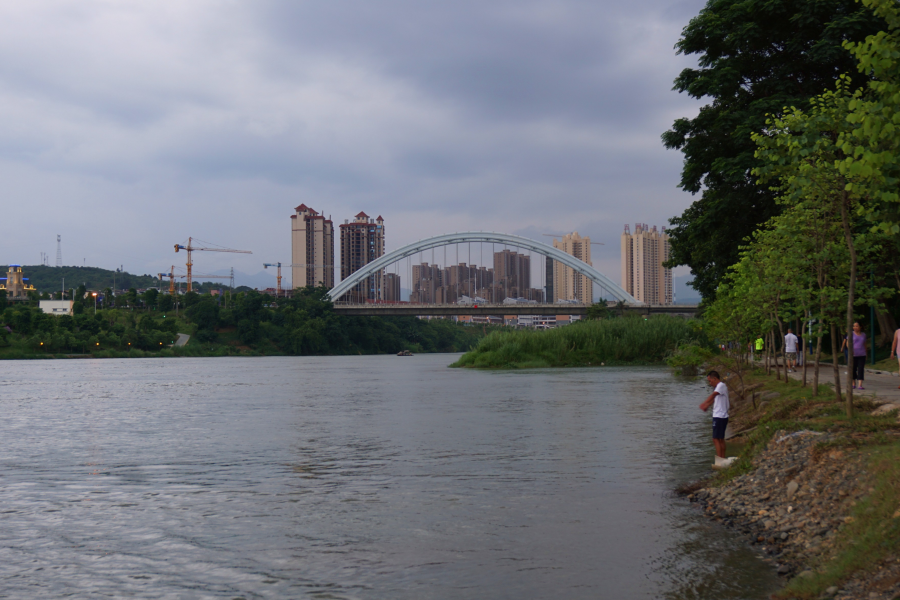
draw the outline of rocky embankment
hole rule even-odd
[[[837,555],[840,529],[853,521],[852,512],[857,503],[871,491],[869,477],[864,470],[864,459],[858,452],[840,448],[830,442],[835,439],[834,434],[805,431],[791,433],[780,431],[774,436],[765,449],[754,459],[752,472],[736,477],[720,487],[701,489],[689,495],[688,499],[699,504],[709,516],[744,533],[781,575],[787,578],[812,576]],[[866,574],[829,588],[822,597],[842,599],[858,598],[893,600],[900,597],[900,561],[893,557]],[[900,518],[900,510],[894,517]]]

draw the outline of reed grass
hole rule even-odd
[[[538,331],[525,329],[493,332],[481,340],[475,349],[463,355],[452,367],[485,368],[532,368],[610,365],[635,364],[659,364],[681,343],[702,339],[702,334],[686,319],[665,315],[649,317],[631,317],[586,321],[555,329]]]

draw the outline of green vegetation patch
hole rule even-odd
[[[569,326],[544,331],[522,330],[495,331],[483,339],[474,350],[467,353],[451,366],[477,368],[534,368],[588,366],[638,364],[659,364],[682,343],[703,339],[703,335],[686,319],[661,314],[647,319],[635,316],[623,318],[581,321]]]
[[[413,317],[347,317],[335,313],[322,288],[309,288],[297,291],[292,298],[275,298],[252,291],[215,296],[190,293],[178,297],[179,308],[174,310],[174,297],[151,290],[141,296],[132,290],[105,304],[121,308],[94,307],[79,300],[74,301],[74,314],[57,316],[44,313],[30,302],[17,302],[0,310],[0,359],[63,358],[77,357],[116,358],[155,356],[217,356],[328,355],[396,353],[405,349],[414,353],[467,351],[494,328],[468,326],[444,319],[420,319]],[[192,336],[185,347],[172,347],[179,332]],[[80,299],[85,293],[82,287],[75,295]]]

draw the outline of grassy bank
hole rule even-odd
[[[840,456],[846,466],[835,478],[816,482],[816,487],[828,491],[857,480],[857,491],[847,508],[822,502],[813,494],[807,499],[794,498],[793,502],[781,492],[770,499],[769,514],[791,513],[788,504],[821,506],[823,514],[843,523],[836,531],[834,539],[803,561],[808,570],[804,576],[795,576],[775,597],[817,599],[830,587],[844,588],[855,585],[866,590],[866,582],[878,571],[896,563],[900,549],[900,428],[896,414],[880,415],[869,414],[876,405],[871,398],[855,396],[856,415],[851,419],[846,416],[843,404],[836,402],[831,386],[821,385],[819,396],[813,396],[810,387],[803,387],[796,381],[785,383],[756,370],[745,377],[746,387],[761,385],[752,391],[767,398],[755,407],[751,398],[744,398],[734,389],[731,421],[735,430],[748,432],[734,441],[743,442],[739,461],[704,484],[708,488],[728,490],[744,475],[751,474],[756,489],[762,489],[767,478],[776,477],[772,466],[759,461],[765,450],[770,447],[776,432],[809,431],[827,433],[813,448],[811,464],[797,466],[801,475],[805,469],[813,469],[827,454]],[[793,475],[780,473],[782,480],[775,483],[782,488]],[[735,490],[735,498],[744,498],[745,492]]]
[[[677,317],[662,315],[645,319],[638,316],[577,322],[569,326],[548,330],[514,330],[493,332],[451,366],[477,368],[532,368],[585,366],[589,365],[658,364],[680,343],[702,338],[702,333],[695,328],[691,321]]]

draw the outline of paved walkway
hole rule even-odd
[[[190,340],[190,335],[181,333],[177,333],[177,338],[174,345],[177,347],[182,347]]]
[[[864,390],[854,389],[854,396],[861,395],[872,397],[894,403],[900,403],[900,378],[896,373],[892,374],[886,371],[872,371],[867,369],[865,375]],[[820,383],[833,383],[833,368],[831,364],[820,363]],[[842,392],[846,392],[847,366],[839,366]],[[789,374],[794,380],[802,380],[802,366]],[[810,364],[807,374],[807,384],[811,385],[814,366]]]

